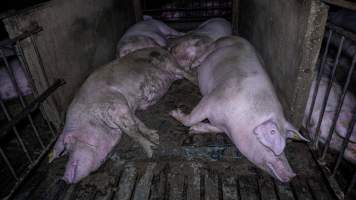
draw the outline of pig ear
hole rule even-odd
[[[287,122],[287,126],[286,128],[287,134],[287,138],[300,141],[310,142],[310,140],[305,137],[291,124]]]
[[[280,155],[283,151],[286,145],[285,140],[280,133],[276,124],[273,119],[269,119],[258,126],[254,129],[254,133],[262,144],[267,147],[274,152],[275,155]]]
[[[50,163],[55,159],[60,157],[66,154],[67,153],[66,146],[64,142],[64,135],[66,134],[61,134],[58,138],[56,142],[52,151],[50,152],[48,156],[49,162]]]

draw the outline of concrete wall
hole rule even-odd
[[[311,81],[313,77],[314,70],[321,43],[324,30],[327,13],[327,7],[319,1],[315,0],[275,0],[271,1],[261,0],[240,0],[239,11],[239,31],[240,35],[248,39],[256,48],[264,59],[267,70],[274,84],[284,108],[286,115],[295,125],[299,126],[302,119]]]
[[[8,18],[4,22],[9,33],[10,37],[14,37],[33,24],[37,24],[43,28],[43,31],[34,36],[34,40],[27,39],[21,42],[21,44],[37,89],[41,92],[47,88],[55,79],[60,78],[65,79],[67,84],[57,91],[48,103],[47,110],[52,121],[60,121],[75,92],[89,73],[97,67],[112,60],[114,56],[116,44],[119,38],[128,27],[135,22],[134,1],[127,0],[54,0],[21,12],[15,16]],[[42,70],[37,56],[34,51],[33,41],[37,44],[43,63],[44,69]]]

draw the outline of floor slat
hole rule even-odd
[[[128,164],[124,170],[121,178],[119,183],[118,190],[114,198],[114,200],[130,200],[135,184],[137,175],[137,171],[134,165]]]
[[[238,190],[236,181],[235,177],[223,177],[222,181],[223,199],[224,200],[237,200],[238,198]]]

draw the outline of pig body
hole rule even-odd
[[[342,143],[347,134],[347,130],[351,121],[352,116],[352,112],[356,106],[356,101],[354,96],[349,92],[347,92],[343,103],[335,129],[337,134],[333,134],[330,144],[330,148],[337,151],[341,150]],[[320,114],[322,108],[322,104],[325,97],[326,92],[329,79],[323,76],[320,83],[309,125],[307,125],[307,119],[309,112],[316,81],[314,80],[309,94],[309,98],[306,107],[305,114],[303,122],[305,127],[307,128],[309,132],[311,137],[314,138]],[[342,92],[341,88],[338,84],[334,82],[331,88],[324,115],[321,124],[320,131],[320,135],[319,142],[325,143],[329,134],[330,129],[335,115],[337,110],[338,103]],[[346,159],[356,164],[356,128],[354,128],[350,138],[350,141],[346,149],[344,156]]]
[[[117,57],[122,57],[126,55],[131,52],[141,49],[145,48],[154,47],[158,45],[164,48],[167,44],[167,37],[175,37],[181,35],[180,33],[166,25],[166,24],[158,20],[152,19],[146,17],[147,19],[139,22],[130,27],[122,37],[118,43],[117,48]]]
[[[144,149],[149,157],[152,157],[154,145],[158,144],[159,137],[157,131],[147,128],[135,115],[135,110],[140,109],[145,109],[149,106],[157,102],[159,98],[163,96],[173,81],[182,77],[184,73],[178,66],[175,60],[168,52],[161,48],[156,47],[139,50],[99,68],[87,78],[74,98],[69,107],[67,113],[65,127],[55,146],[53,153],[55,158],[67,153],[69,153],[69,160],[67,164],[64,179],[70,183],[75,183],[99,167],[105,160],[108,154],[119,140],[122,134],[125,133],[140,144]]]
[[[209,45],[218,39],[223,37],[232,35],[232,31],[231,24],[226,20],[222,18],[213,18],[204,22],[195,29],[180,37],[174,39],[169,43],[169,48],[172,54],[177,60],[180,65],[186,70],[188,70],[191,68],[191,64],[205,52]]]
[[[188,116],[184,114],[179,110],[175,110],[170,113],[173,117],[187,126],[190,126],[190,131],[194,133],[207,132],[223,132],[227,134],[242,154],[246,156],[250,161],[276,178],[283,182],[287,182],[296,175],[292,170],[283,152],[286,142],[286,138],[295,135],[301,137],[292,125],[288,123],[283,114],[282,108],[274,91],[272,84],[262,66],[261,61],[253,47],[243,38],[230,36],[219,40],[214,43],[223,43],[225,45],[216,45],[218,48],[211,52],[201,64],[198,69],[199,87],[203,97],[199,103]],[[210,123],[202,123],[203,119],[208,119]]]
[[[13,58],[8,61],[8,63],[14,74],[16,82],[22,95],[25,96],[32,94],[32,90],[30,86],[30,84],[25,74],[24,70],[19,61],[17,58]],[[0,99],[3,100],[7,100],[12,99],[18,96],[18,94],[16,91],[15,87],[12,82],[8,71],[6,67],[7,66],[4,66],[0,68]]]

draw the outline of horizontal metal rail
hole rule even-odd
[[[25,39],[32,35],[37,33],[43,30],[43,28],[37,25],[32,25],[34,26],[29,27],[29,29],[25,31],[21,34],[11,39],[7,39],[7,40],[0,41],[0,48],[4,47],[7,48],[8,48],[9,45],[13,45],[18,41]]]

